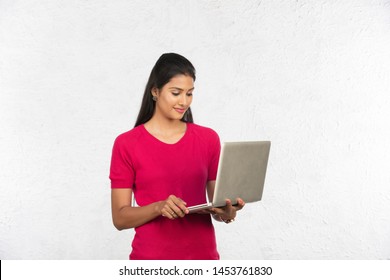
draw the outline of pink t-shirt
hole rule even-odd
[[[141,125],[117,137],[113,148],[110,172],[111,188],[132,188],[138,206],[144,206],[154,202],[164,200],[172,194],[184,200],[188,206],[199,204],[206,202],[206,183],[216,179],[220,148],[220,141],[217,133],[210,129],[195,124],[187,123],[187,130],[183,137],[175,144],[165,144],[153,136]],[[132,245],[132,251],[129,259],[220,259],[217,251],[214,228],[211,221],[211,216],[206,214],[190,214],[182,218],[171,220],[161,216],[135,229],[136,233]]]

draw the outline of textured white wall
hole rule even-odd
[[[127,259],[133,231],[116,232],[111,222],[108,171],[113,140],[118,134],[131,128],[138,112],[143,89],[152,66],[161,53],[173,51],[183,54],[193,62],[199,72],[193,109],[196,121],[218,131],[223,141],[264,139],[273,141],[263,201],[246,207],[232,225],[216,224],[219,248],[222,259],[390,259],[390,112],[389,82],[390,62],[390,2],[376,0],[314,1],[102,1],[0,0],[0,214],[0,259]]]

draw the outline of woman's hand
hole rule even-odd
[[[178,218],[178,217],[183,218],[187,213],[188,215],[189,211],[186,206],[186,202],[185,202],[181,199],[173,195],[171,195],[165,200],[160,202],[159,205],[159,210],[162,216],[172,220]]]
[[[228,199],[226,200],[226,204],[224,207],[218,208],[212,208],[208,211],[214,215],[217,215],[221,220],[227,223],[232,221],[235,219],[237,211],[241,210],[244,207],[245,203],[241,198],[237,198],[237,205],[233,206],[231,201]]]

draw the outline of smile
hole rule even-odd
[[[178,108],[174,108],[174,110],[181,114],[185,113],[186,111],[186,109]]]

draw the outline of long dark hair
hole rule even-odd
[[[155,102],[152,97],[151,92],[153,88],[163,89],[161,88],[170,81],[170,79],[179,74],[191,76],[195,82],[196,77],[194,72],[196,72],[194,67],[190,61],[184,57],[178,54],[174,53],[166,53],[161,55],[154,66],[149,77],[144,93],[141,106],[135,125],[135,127],[141,124],[145,123],[151,119],[154,113],[155,107]],[[193,118],[191,108],[188,108],[181,121],[191,123],[193,123]]]

